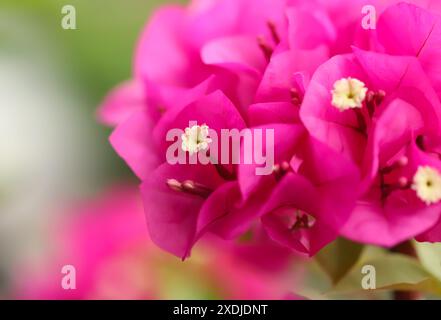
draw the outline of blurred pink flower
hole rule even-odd
[[[172,258],[155,247],[148,238],[141,204],[135,189],[130,187],[117,187],[107,192],[97,199],[71,209],[69,218],[53,225],[53,236],[50,240],[54,244],[46,259],[36,265],[31,263],[18,270],[15,286],[16,297],[23,299],[161,299],[177,297],[184,298],[267,299],[280,299],[294,288],[296,277],[286,272],[291,260],[287,251],[272,244],[262,235],[255,234],[252,240],[239,244],[208,239],[197,248],[194,259],[184,262]],[[61,287],[61,270],[63,265],[73,265],[76,270],[76,290],[66,290]]]

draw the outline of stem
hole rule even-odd
[[[391,252],[399,253],[405,255],[415,258],[417,258],[417,255],[414,246],[413,246],[411,241],[406,241],[390,249]],[[422,297],[421,296],[420,292],[416,291],[403,291],[397,290],[393,292],[394,300],[418,300]]]

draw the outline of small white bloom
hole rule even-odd
[[[413,179],[412,189],[416,191],[418,197],[428,205],[435,204],[441,200],[441,176],[437,169],[433,168],[429,166],[420,166],[417,171]]]
[[[189,127],[185,129],[185,133],[181,135],[182,143],[182,150],[190,153],[190,155],[198,152],[202,150],[208,150],[209,145],[212,141],[212,139],[208,137],[209,133],[209,127],[206,125],[199,126],[195,125],[190,128]]]
[[[337,81],[334,84],[333,90],[331,91],[332,95],[332,105],[341,111],[343,111],[354,108],[361,108],[363,102],[366,97],[368,90],[363,82],[357,79],[352,78],[344,78]]]

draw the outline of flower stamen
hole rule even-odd
[[[200,151],[204,151],[208,149],[209,145],[213,140],[209,137],[209,127],[205,124],[201,126],[195,125],[191,127],[187,127],[184,134],[181,135],[182,144],[181,146],[183,151],[187,152],[191,155]]]
[[[166,181],[166,185],[172,190],[177,192],[181,192],[185,193],[199,196],[204,198],[208,198],[209,196],[213,191],[209,188],[201,184],[195,182],[191,180],[187,180],[183,182],[182,183],[175,179],[169,179]]]
[[[363,82],[359,80],[354,78],[348,77],[349,78],[344,78],[337,81],[334,84],[333,90],[331,91],[332,95],[332,105],[341,111],[349,110],[350,109],[361,108],[364,100],[365,100],[368,90]]]
[[[264,37],[263,36],[259,36],[258,35],[257,40],[259,46],[263,52],[268,62],[270,60],[274,50],[273,49],[266,41]]]
[[[296,210],[296,214],[295,221],[291,227],[290,228],[291,231],[296,231],[302,229],[308,229],[314,226],[315,222],[316,221],[314,217],[300,210]]]
[[[302,103],[302,99],[303,100],[299,91],[295,88],[291,88],[290,90],[291,100],[292,104],[297,107],[300,107]]]
[[[280,164],[278,164],[274,165],[273,172],[274,175],[277,181],[281,180],[291,169],[291,168],[290,164],[286,161],[284,161]]]
[[[276,45],[280,43],[280,37],[279,37],[275,23],[273,21],[269,21],[268,20],[267,25],[270,30],[271,34],[273,40]]]
[[[438,170],[432,167],[428,166],[420,166],[417,171],[413,178],[413,183],[411,187],[416,193],[419,199],[420,199],[428,205],[435,204],[441,200],[441,175]]]
[[[407,165],[409,161],[407,157],[406,156],[402,156],[404,157],[401,157],[396,161],[392,163],[392,164],[381,169],[380,170],[380,174],[388,174],[397,169],[403,168],[403,167],[407,166]]]
[[[214,166],[217,172],[224,180],[228,181],[232,181],[236,180],[237,176],[235,171],[231,172],[223,165],[221,164],[215,164]]]
[[[376,92],[372,91],[368,91],[366,96],[365,103],[370,117],[372,118],[376,109],[383,101],[386,95],[386,93],[382,90],[380,90]]]

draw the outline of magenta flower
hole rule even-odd
[[[324,246],[335,239],[339,235],[341,227],[345,224],[354,205],[358,192],[352,187],[360,182],[357,169],[351,162],[313,138],[308,136],[302,127],[294,125],[280,124],[271,124],[276,133],[275,156],[275,165],[273,174],[268,176],[260,177],[254,175],[254,166],[241,165],[239,169],[239,182],[244,196],[250,198],[256,194],[265,194],[261,199],[262,207],[259,213],[264,227],[270,237],[276,242],[283,246],[312,256]],[[321,161],[322,157],[333,161]]]
[[[182,258],[188,257],[194,244],[208,232],[229,240],[260,224],[275,244],[312,255],[340,235],[362,242],[390,246],[411,238],[437,239],[440,218],[441,182],[440,151],[441,108],[440,47],[439,6],[430,0],[412,1],[421,7],[392,0],[323,1],[279,0],[194,0],[187,6],[170,6],[160,9],[148,24],[139,41],[135,56],[133,79],[119,87],[106,99],[99,113],[102,122],[117,126],[109,141],[142,182],[141,191],[151,239],[161,248]],[[240,147],[216,148],[224,129],[248,132],[252,141],[263,139],[261,147],[253,145],[250,149],[242,136]],[[374,6],[381,17],[376,30],[365,30],[360,23],[362,7],[366,5]],[[244,158],[255,156],[260,149],[269,161],[263,165],[257,162],[243,163]],[[229,163],[219,163],[227,151],[233,153]],[[205,155],[208,163],[188,163]],[[182,130],[181,134],[170,137],[172,130]],[[256,171],[269,169],[269,173],[260,176]],[[172,163],[169,158],[176,155],[182,157]],[[270,135],[260,136],[261,131],[274,133]]]
[[[254,100],[254,96],[261,96],[254,101],[269,99],[284,91],[290,95],[293,84],[302,92],[314,69],[328,58],[326,47],[332,39],[332,27],[329,21],[324,23],[317,17],[308,14],[305,18],[305,23],[310,23],[312,40],[307,37],[293,47],[288,38],[300,27],[294,18],[304,16],[294,8],[289,12],[289,19],[285,17],[286,6],[285,1],[227,1],[194,1],[188,8],[168,7],[161,10],[155,15],[140,40],[135,60],[135,80],[121,87],[106,100],[100,112],[101,117],[106,123],[118,125],[110,140],[115,149],[126,161],[143,182],[142,187],[143,198],[151,237],[162,248],[181,257],[187,257],[194,243],[208,230],[230,239],[245,231],[259,214],[260,203],[242,196],[236,177],[236,166],[169,165],[166,161],[166,152],[170,144],[165,138],[168,131],[175,128],[190,129],[189,123],[195,121],[220,134],[222,129],[234,129],[241,130],[249,125],[249,106]],[[287,68],[298,74],[294,83],[286,75],[276,83],[271,78],[272,69],[280,74]],[[279,51],[281,55],[272,54]]]
[[[434,225],[440,214],[438,201],[429,202],[413,188],[421,188],[414,183],[418,169],[428,165],[436,171],[441,163],[425,145],[426,140],[438,136],[441,122],[440,103],[432,86],[416,58],[410,57],[397,57],[354,49],[354,54],[334,57],[318,69],[307,90],[301,112],[301,118],[312,135],[346,157],[358,166],[362,177],[362,184],[353,188],[359,188],[360,193],[357,205],[342,232],[347,237],[363,242],[391,246],[415,236]]]

